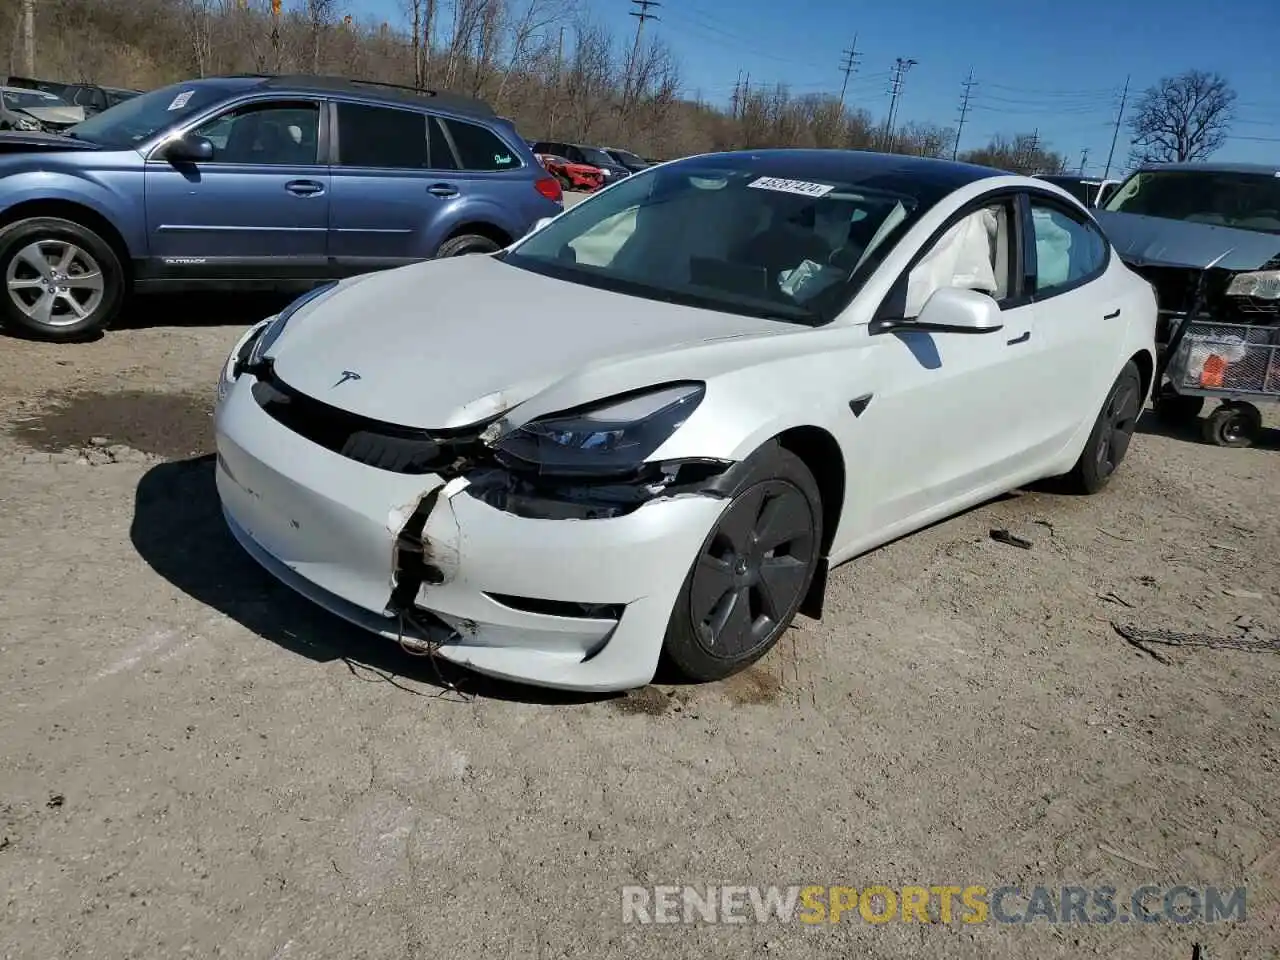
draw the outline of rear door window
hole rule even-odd
[[[425,169],[430,167],[427,115],[413,111],[362,104],[339,102],[337,106],[339,165],[350,167],[407,169]]]

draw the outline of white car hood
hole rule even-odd
[[[496,416],[567,377],[610,360],[679,350],[711,340],[796,332],[797,325],[657,302],[548,278],[479,254],[422,263],[356,278],[297,314],[272,349],[276,373],[287,385],[335,407],[386,422],[428,429],[454,429]],[[633,385],[619,382],[619,391]]]

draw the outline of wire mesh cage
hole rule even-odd
[[[1169,366],[1170,380],[1176,390],[1255,395],[1270,398],[1280,398],[1280,326],[1243,325],[1194,321],[1189,323],[1178,349]]]

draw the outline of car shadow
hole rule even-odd
[[[388,683],[408,693],[456,700],[477,697],[546,705],[567,705],[613,699],[613,694],[578,694],[490,679],[439,659],[410,655],[394,643],[342,621],[277,581],[245,553],[226,528],[216,492],[213,454],[162,464],[150,469],[138,484],[130,533],[132,544],[144,561],[160,576],[196,600],[224,614],[252,632],[296,654],[322,664],[341,659],[356,679]],[[427,692],[404,683],[427,686]]]
[[[1205,445],[1213,446],[1201,436],[1201,424],[1204,419],[1203,415],[1185,423],[1170,423],[1157,416],[1153,410],[1147,409],[1139,420],[1135,428],[1135,433],[1150,436],[1157,436]],[[1273,451],[1280,451],[1280,429],[1264,427],[1251,445],[1251,448]],[[1217,406],[1211,402],[1206,404],[1204,413],[1210,413]]]
[[[297,296],[292,293],[202,293],[196,294],[150,294],[133,296],[113,325],[113,329],[141,329],[178,326],[247,326],[279,311]]]

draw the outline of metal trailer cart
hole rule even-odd
[[[1181,425],[1196,420],[1209,397],[1222,401],[1200,424],[1204,440],[1225,447],[1248,447],[1256,438],[1263,422],[1256,402],[1280,402],[1280,325],[1227,324],[1199,318],[1193,313],[1174,321],[1162,365],[1169,382],[1157,394],[1154,411],[1164,421]]]

